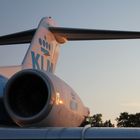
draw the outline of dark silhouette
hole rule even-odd
[[[115,125],[111,123],[111,120],[107,120],[103,123],[103,127],[115,127]]]
[[[104,123],[102,119],[102,114],[96,114],[90,117],[87,117],[85,121],[82,125],[83,126],[87,125],[91,125],[91,127],[114,127],[114,124],[111,123],[111,120],[106,120]]]
[[[140,127],[140,113],[132,114],[126,113],[128,112],[124,112],[119,114],[121,115],[116,119],[117,123],[117,127]]]

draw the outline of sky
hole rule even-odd
[[[92,115],[102,112],[104,120],[110,119],[114,122],[115,118],[119,116],[120,113],[126,111],[130,113],[135,113],[140,111],[140,44],[140,40],[119,40],[115,41],[111,40],[112,41],[70,41],[61,46],[61,51],[55,74],[69,84],[78,94],[81,98],[84,104],[89,107]],[[0,36],[3,35],[35,28],[37,27],[42,17],[50,16],[55,19],[58,25],[62,27],[97,29],[140,31],[140,0],[58,0],[0,0]],[[0,49],[0,66],[11,65],[20,65],[29,45],[23,45],[1,46]]]

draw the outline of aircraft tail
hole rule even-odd
[[[22,62],[22,69],[37,69],[52,72],[54,72],[56,65],[59,53],[59,49],[60,49],[58,41],[56,41],[55,37],[53,34],[49,29],[49,27],[52,27],[56,25],[52,18],[50,17],[46,17],[48,18],[43,18],[40,22],[37,29],[34,29],[17,33],[11,34],[12,35],[1,36],[0,39],[0,45],[6,45],[17,44],[30,43],[30,45],[26,54]]]
[[[22,68],[24,69],[29,68],[38,69],[51,72],[54,72],[57,60],[57,59],[59,52],[59,44],[56,40],[54,36],[49,30],[48,28],[55,25],[54,21],[50,18],[43,18],[40,23],[36,31],[35,32],[29,48],[26,54],[22,63]]]
[[[0,36],[0,45],[18,44],[29,43],[30,43],[30,46],[26,54],[22,63],[22,69],[26,69],[30,68],[43,70],[45,71],[54,72],[59,54],[60,49],[59,45],[64,43],[68,40],[72,41],[83,40],[102,40],[123,39],[139,39],[140,37],[140,32],[132,31],[124,31],[106,30],[90,29],[70,28],[60,27],[56,27],[56,25],[52,18],[48,17],[47,18],[43,18],[40,22],[38,28],[9,35],[4,36]]]

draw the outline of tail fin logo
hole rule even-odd
[[[47,41],[44,41],[46,40],[46,36],[45,38],[44,36],[45,39],[45,40],[42,40],[43,39],[39,38],[39,43],[41,47],[41,52],[45,53],[43,54],[49,56],[50,56],[50,52],[51,48],[50,43],[49,45]]]
[[[38,53],[34,51],[31,51],[32,63],[32,67],[33,69],[37,69],[51,72],[53,71],[53,63],[52,65],[50,58],[51,60],[51,45],[46,41],[46,37],[43,38],[45,39],[39,38],[38,41],[40,47],[40,51]],[[39,53],[40,52],[42,53]]]

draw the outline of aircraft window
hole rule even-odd
[[[78,107],[77,102],[71,100],[70,104],[70,108],[73,110],[77,110]]]

